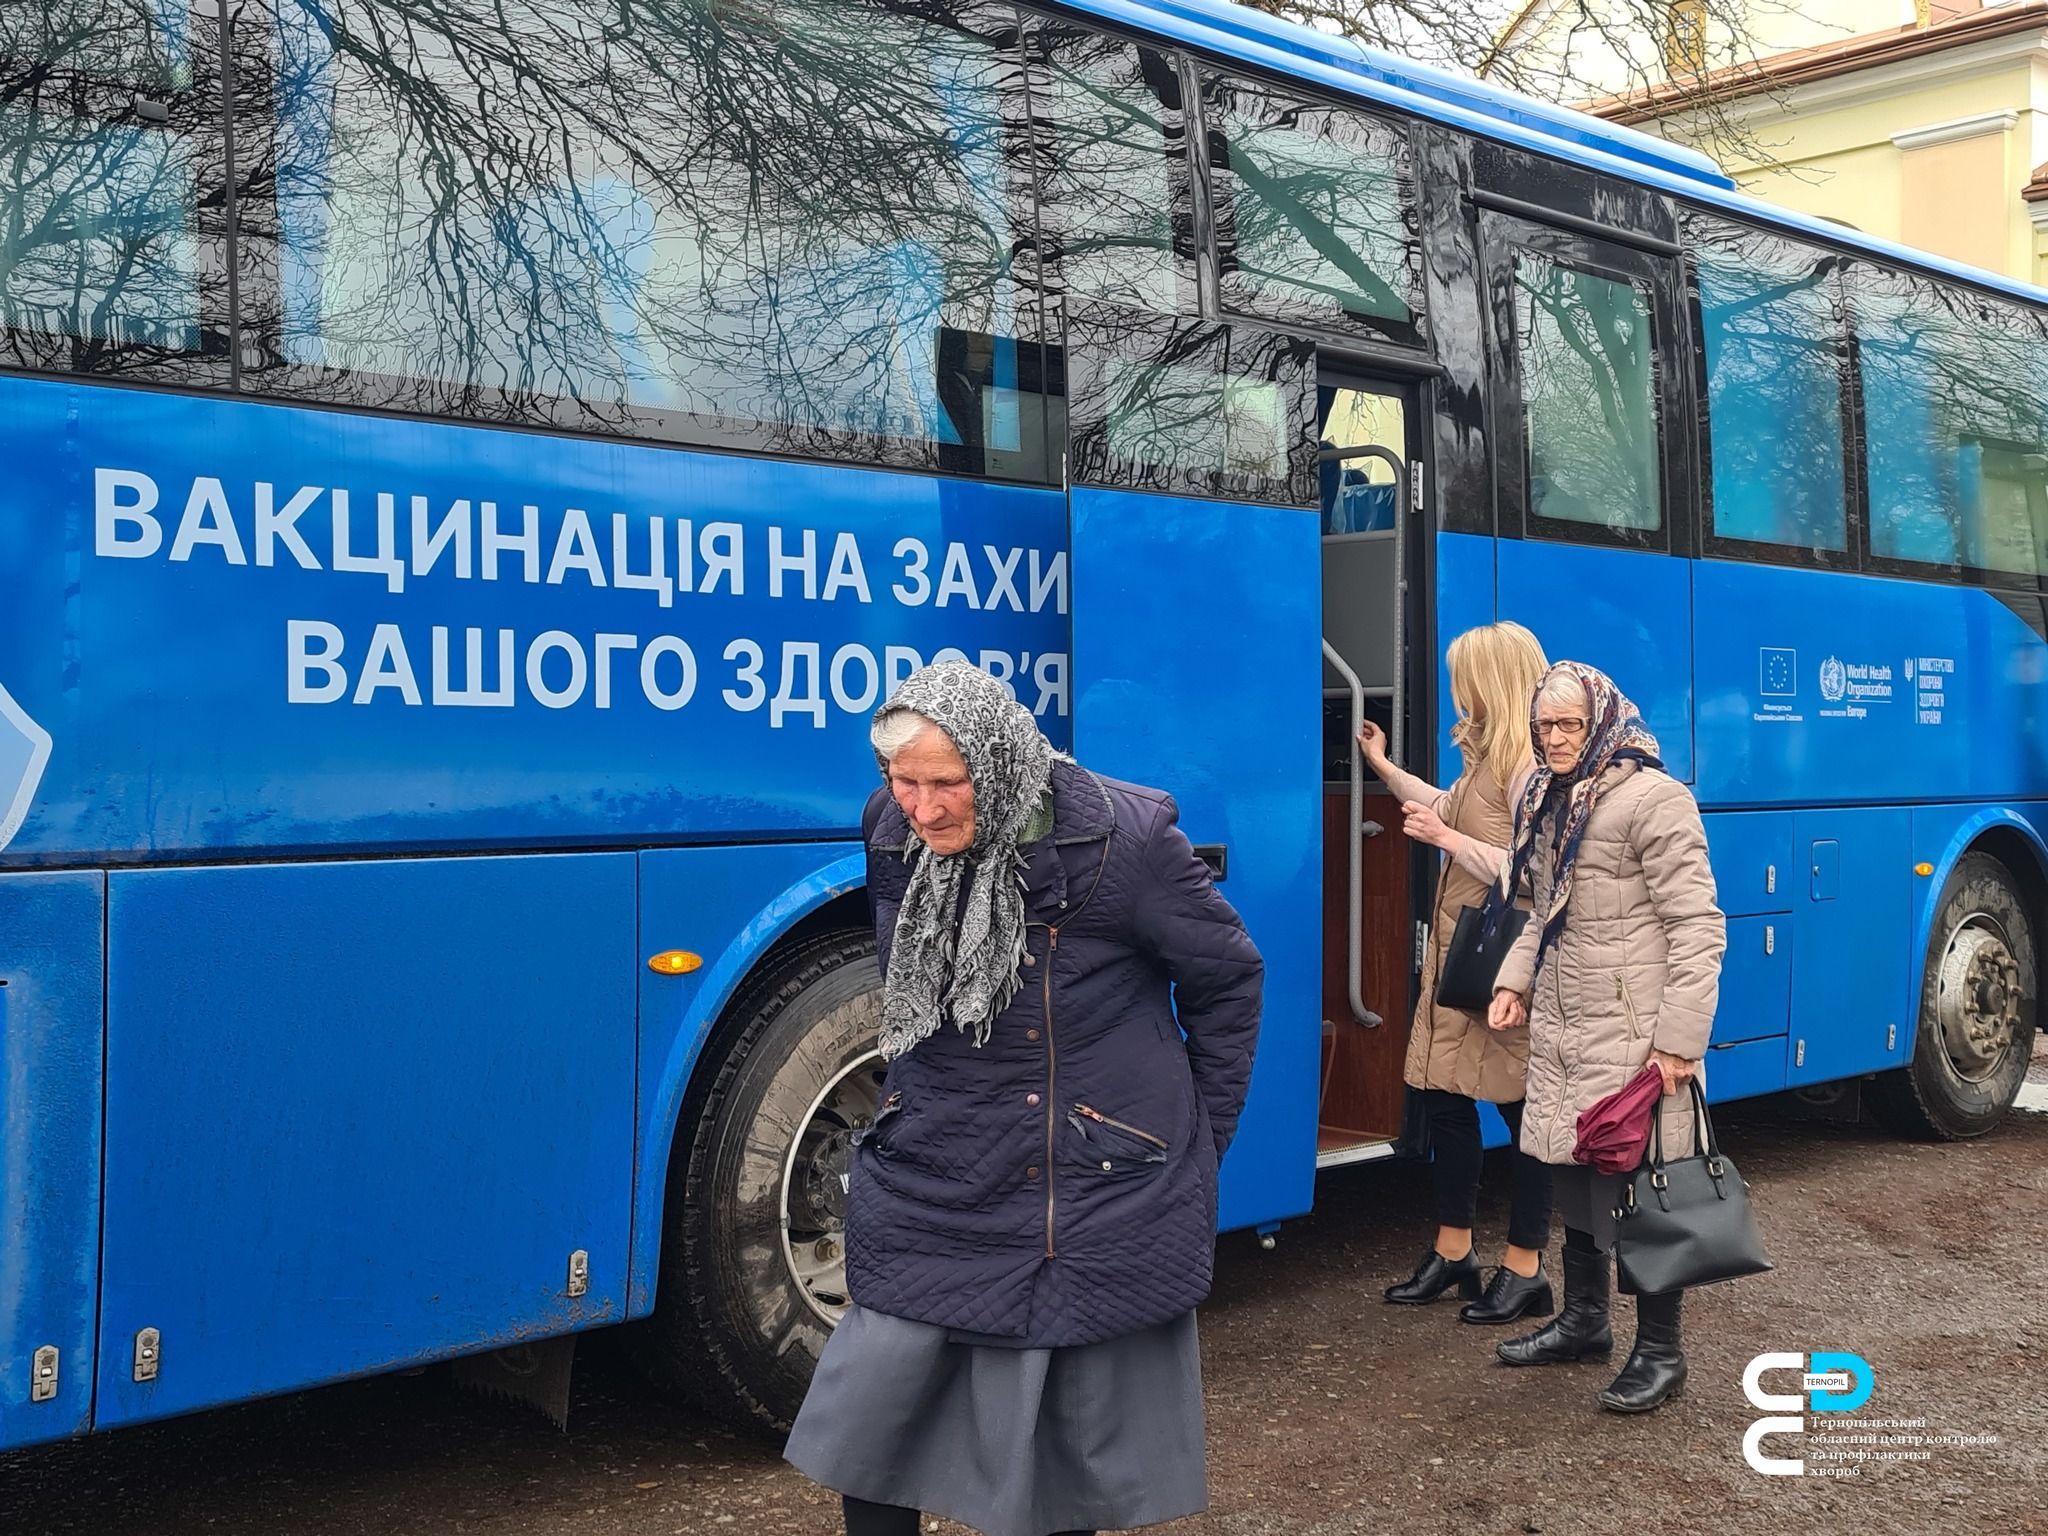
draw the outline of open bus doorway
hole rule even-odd
[[[1403,1128],[1402,1068],[1410,1033],[1418,886],[1429,868],[1403,835],[1400,805],[1363,763],[1354,743],[1355,720],[1372,719],[1386,732],[1394,759],[1427,773],[1426,708],[1407,686],[1412,637],[1428,632],[1405,608],[1408,595],[1428,588],[1413,577],[1417,550],[1402,543],[1410,537],[1421,402],[1414,384],[1336,371],[1325,365],[1318,377],[1318,415],[1322,511],[1324,943],[1317,1161],[1321,1168],[1388,1155]]]

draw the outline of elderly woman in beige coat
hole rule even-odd
[[[1590,666],[1561,661],[1546,674],[1536,694],[1531,726],[1540,763],[1518,808],[1513,852],[1490,911],[1528,874],[1534,895],[1533,916],[1501,967],[1489,1024],[1530,1030],[1521,1149],[1553,1165],[1557,1207],[1565,1229],[1563,1306],[1545,1328],[1498,1345],[1498,1356],[1512,1366],[1558,1363],[1610,1356],[1609,1261],[1621,1175],[1604,1175],[1572,1161],[1578,1114],[1654,1062],[1664,1076],[1663,1131],[1666,1146],[1691,1146],[1693,1114],[1685,1081],[1699,1072],[1714,1016],[1725,935],[1697,804],[1687,789],[1663,771],[1655,739],[1611,680]],[[1636,1340],[1627,1362],[1598,1400],[1616,1412],[1646,1412],[1681,1393],[1687,1376],[1680,1331],[1681,1291],[1638,1297]]]
[[[1368,721],[1359,740],[1368,765],[1403,803],[1406,836],[1447,854],[1438,885],[1423,976],[1404,1065],[1404,1081],[1417,1092],[1434,1154],[1431,1170],[1438,1231],[1412,1275],[1383,1291],[1389,1303],[1415,1305],[1430,1303],[1455,1287],[1465,1296],[1461,1321],[1498,1325],[1553,1312],[1556,1298],[1540,1258],[1549,1236],[1552,1195],[1549,1165],[1518,1150],[1511,1152],[1507,1242],[1501,1263],[1485,1285],[1472,1233],[1482,1166],[1480,1101],[1496,1104],[1512,1136],[1518,1138],[1527,1051],[1526,1030],[1491,1031],[1483,1015],[1438,1003],[1436,995],[1446,953],[1465,907],[1483,907],[1506,859],[1514,808],[1534,769],[1526,725],[1530,699],[1549,665],[1535,636],[1520,624],[1506,622],[1476,627],[1455,638],[1446,653],[1451,695],[1460,716],[1451,736],[1462,752],[1464,772],[1447,792],[1391,763],[1382,731]]]

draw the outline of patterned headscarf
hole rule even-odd
[[[1658,741],[1645,725],[1638,710],[1609,677],[1590,665],[1562,660],[1549,668],[1530,704],[1530,728],[1535,767],[1516,810],[1513,843],[1499,883],[1489,897],[1486,929],[1489,934],[1510,904],[1528,868],[1541,821],[1549,812],[1556,851],[1549,900],[1536,916],[1541,924],[1537,968],[1565,925],[1576,856],[1587,825],[1603,789],[1603,776],[1618,762],[1632,773],[1639,767],[1662,768]],[[1536,703],[1547,684],[1561,675],[1571,677],[1584,688],[1590,711],[1586,739],[1575,770],[1561,778],[1545,765],[1544,743],[1536,727]]]
[[[1020,835],[1047,794],[1055,753],[1028,711],[991,675],[964,662],[941,662],[911,675],[874,718],[908,710],[933,722],[948,736],[965,762],[974,796],[975,836],[969,848],[947,856],[932,852],[912,825],[904,856],[913,869],[896,921],[884,997],[880,1052],[892,1060],[932,1034],[948,1016],[959,1029],[973,1028],[975,1046],[986,1044],[994,1019],[1017,993],[1026,937]]]

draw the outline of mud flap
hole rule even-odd
[[[566,1431],[570,1400],[571,1377],[577,1336],[573,1334],[552,1339],[512,1346],[482,1355],[459,1357],[451,1362],[454,1379],[461,1387],[480,1394],[531,1406],[549,1418],[559,1429]]]

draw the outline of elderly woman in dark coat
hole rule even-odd
[[[922,1509],[997,1536],[1036,1536],[1150,1525],[1207,1507],[1196,1308],[1211,1285],[1218,1166],[1244,1103],[1260,1016],[1263,962],[1181,831],[1168,795],[1102,778],[1055,752],[1002,683],[963,663],[941,663],[913,675],[877,715],[872,735],[885,778],[862,822],[884,990],[881,1049],[891,1063],[880,1109],[856,1149],[849,1194],[847,1267],[853,1303],[829,1342],[785,1453],[802,1472],[843,1494],[848,1536],[912,1536]]]

